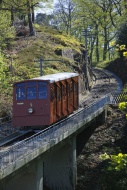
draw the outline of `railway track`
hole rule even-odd
[[[107,71],[101,70],[95,68],[94,70],[93,68],[93,71],[96,76],[97,86],[96,84],[96,89],[93,88],[92,93],[95,94],[99,94],[100,96],[108,93],[112,93],[116,91],[117,86],[117,82],[115,78],[114,79],[114,75]]]
[[[91,90],[86,95],[82,96],[82,101],[81,99],[80,107],[89,107],[90,102],[91,104],[95,102],[96,100],[100,98],[106,94],[112,93],[113,94],[114,94],[117,88],[118,84],[118,83],[114,75],[112,74],[114,73],[108,72],[110,71],[94,68],[93,67],[92,72],[94,77],[94,81],[93,86]]]
[[[85,107],[86,108],[88,107],[100,98],[106,94],[111,93],[115,93],[117,86],[118,85],[116,80],[113,74],[107,71],[94,68],[92,71],[94,75],[95,79],[92,89],[88,93],[81,97],[80,98],[80,109]],[[15,128],[17,129],[11,127],[11,120],[10,120],[6,122],[2,122],[0,125],[0,155],[9,150],[10,147],[15,146],[19,143],[23,141],[27,141],[31,136],[36,135],[35,132],[31,131],[25,134],[26,133],[20,133],[19,129]],[[7,140],[6,139],[6,138],[10,140],[9,141]],[[42,130],[41,133],[43,132]]]
[[[10,147],[11,148],[14,147],[21,143],[23,142],[21,141],[27,140],[27,139],[35,134],[35,132],[31,130],[27,131],[23,133],[18,132],[14,134],[10,135],[9,135],[7,139],[5,137],[4,139],[0,141],[0,156],[2,156],[2,154],[8,151]]]
[[[15,149],[24,143],[24,144],[28,142],[26,141],[30,141],[31,137],[32,139],[35,138],[41,134],[42,134],[50,129],[51,129],[55,126],[54,125],[60,124],[58,123],[61,123],[66,120],[68,119],[66,118],[67,119],[63,119],[62,122],[61,121],[54,124],[45,129],[36,131],[32,130],[27,131],[23,132],[23,130],[21,135],[21,132],[19,136],[17,135],[14,139],[12,138],[11,140],[11,137],[9,142],[6,141],[1,147],[0,145],[0,157],[2,157],[2,155],[3,155],[11,149]],[[48,141],[45,139],[43,139],[43,141]]]

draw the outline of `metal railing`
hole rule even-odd
[[[79,123],[86,119],[91,115],[101,108],[103,108],[106,104],[110,102],[110,95],[106,95],[106,96],[97,101],[88,107],[83,109],[81,109],[75,114],[71,116],[70,116],[61,123],[56,124],[52,126],[52,128],[42,133],[40,133],[37,135],[33,136],[26,140],[22,141],[22,143],[16,145],[11,147],[10,148],[8,151],[2,153],[0,157],[0,168],[1,170],[7,167],[11,164],[20,159],[25,157],[25,156],[30,154],[37,149],[44,146],[52,141],[58,137],[59,137],[65,133],[66,131],[68,134],[68,136],[75,132],[77,129]]]

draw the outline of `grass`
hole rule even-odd
[[[109,61],[110,60],[106,61],[94,62],[91,64],[95,67],[102,68],[105,68],[107,65],[108,67]]]
[[[65,71],[69,70],[70,72],[70,66],[73,70],[73,66],[75,63],[72,64],[72,60],[67,59],[62,57],[62,52],[61,54],[61,55],[57,55],[58,49],[60,53],[62,50],[67,48],[71,48],[75,53],[81,54],[80,47],[80,43],[74,39],[74,38],[64,34],[60,35],[62,34],[58,31],[54,29],[51,30],[51,28],[40,26],[35,26],[37,27],[37,31],[39,31],[37,38],[33,37],[34,38],[29,38],[29,42],[27,39],[27,42],[24,42],[25,40],[22,41],[21,46],[21,50],[18,54],[17,59],[19,67],[23,65],[25,65],[27,71],[27,67],[31,68],[32,67],[36,67],[32,64],[34,63],[34,59],[38,59],[41,57],[44,59],[48,60],[49,59],[62,59],[64,63],[62,65],[61,62],[46,62],[49,66],[48,72],[46,73],[47,69],[44,69],[44,73],[46,74],[47,74],[52,71],[54,72]]]
[[[62,57],[62,50],[67,48],[71,48],[73,52],[73,54],[80,57],[81,53],[81,48],[80,43],[73,38],[60,31],[56,30],[52,28],[43,26],[35,25],[37,34],[36,36],[19,37],[16,37],[14,41],[11,43],[10,50],[7,49],[4,54],[5,61],[4,59],[4,61],[7,66],[7,72],[5,73],[5,77],[4,84],[0,85],[0,89],[2,93],[1,92],[0,98],[0,100],[2,96],[2,102],[7,102],[6,99],[8,99],[10,103],[5,106],[10,109],[10,104],[12,104],[12,84],[15,82],[40,76],[39,60],[41,57],[46,60],[50,59],[51,60],[62,60],[62,62],[58,61],[52,61],[48,62],[48,61],[44,62],[45,67],[43,69],[43,73],[44,75],[56,73],[61,72],[74,72],[74,70],[77,65],[77,63],[68,58],[64,57]],[[34,60],[38,60],[38,62],[34,62]],[[13,69],[9,69],[9,66],[13,67],[11,68]],[[1,111],[0,115],[2,115]]]

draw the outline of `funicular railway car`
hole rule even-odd
[[[64,72],[66,73],[60,73],[48,75],[19,82],[16,82],[13,86],[13,109],[12,126],[17,127],[17,126],[24,127],[38,128],[48,126],[66,117],[74,111],[78,109],[78,74],[76,73],[68,73]]]

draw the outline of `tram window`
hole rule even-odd
[[[45,82],[39,82],[39,86],[47,86],[47,83]]]
[[[28,87],[27,90],[27,100],[31,100],[36,99],[36,87]]]
[[[39,86],[39,90],[38,88],[39,92],[39,99],[46,99],[47,97],[47,87],[43,86]]]
[[[24,100],[25,98],[25,88],[21,87],[16,87],[16,100]]]
[[[27,82],[27,86],[36,86],[36,82],[34,82],[30,81],[32,82]]]
[[[23,82],[18,84],[17,83],[16,87],[25,87],[25,83]]]
[[[39,99],[46,99],[47,97],[47,83],[43,81],[37,83],[39,83],[38,91],[39,95]]]

